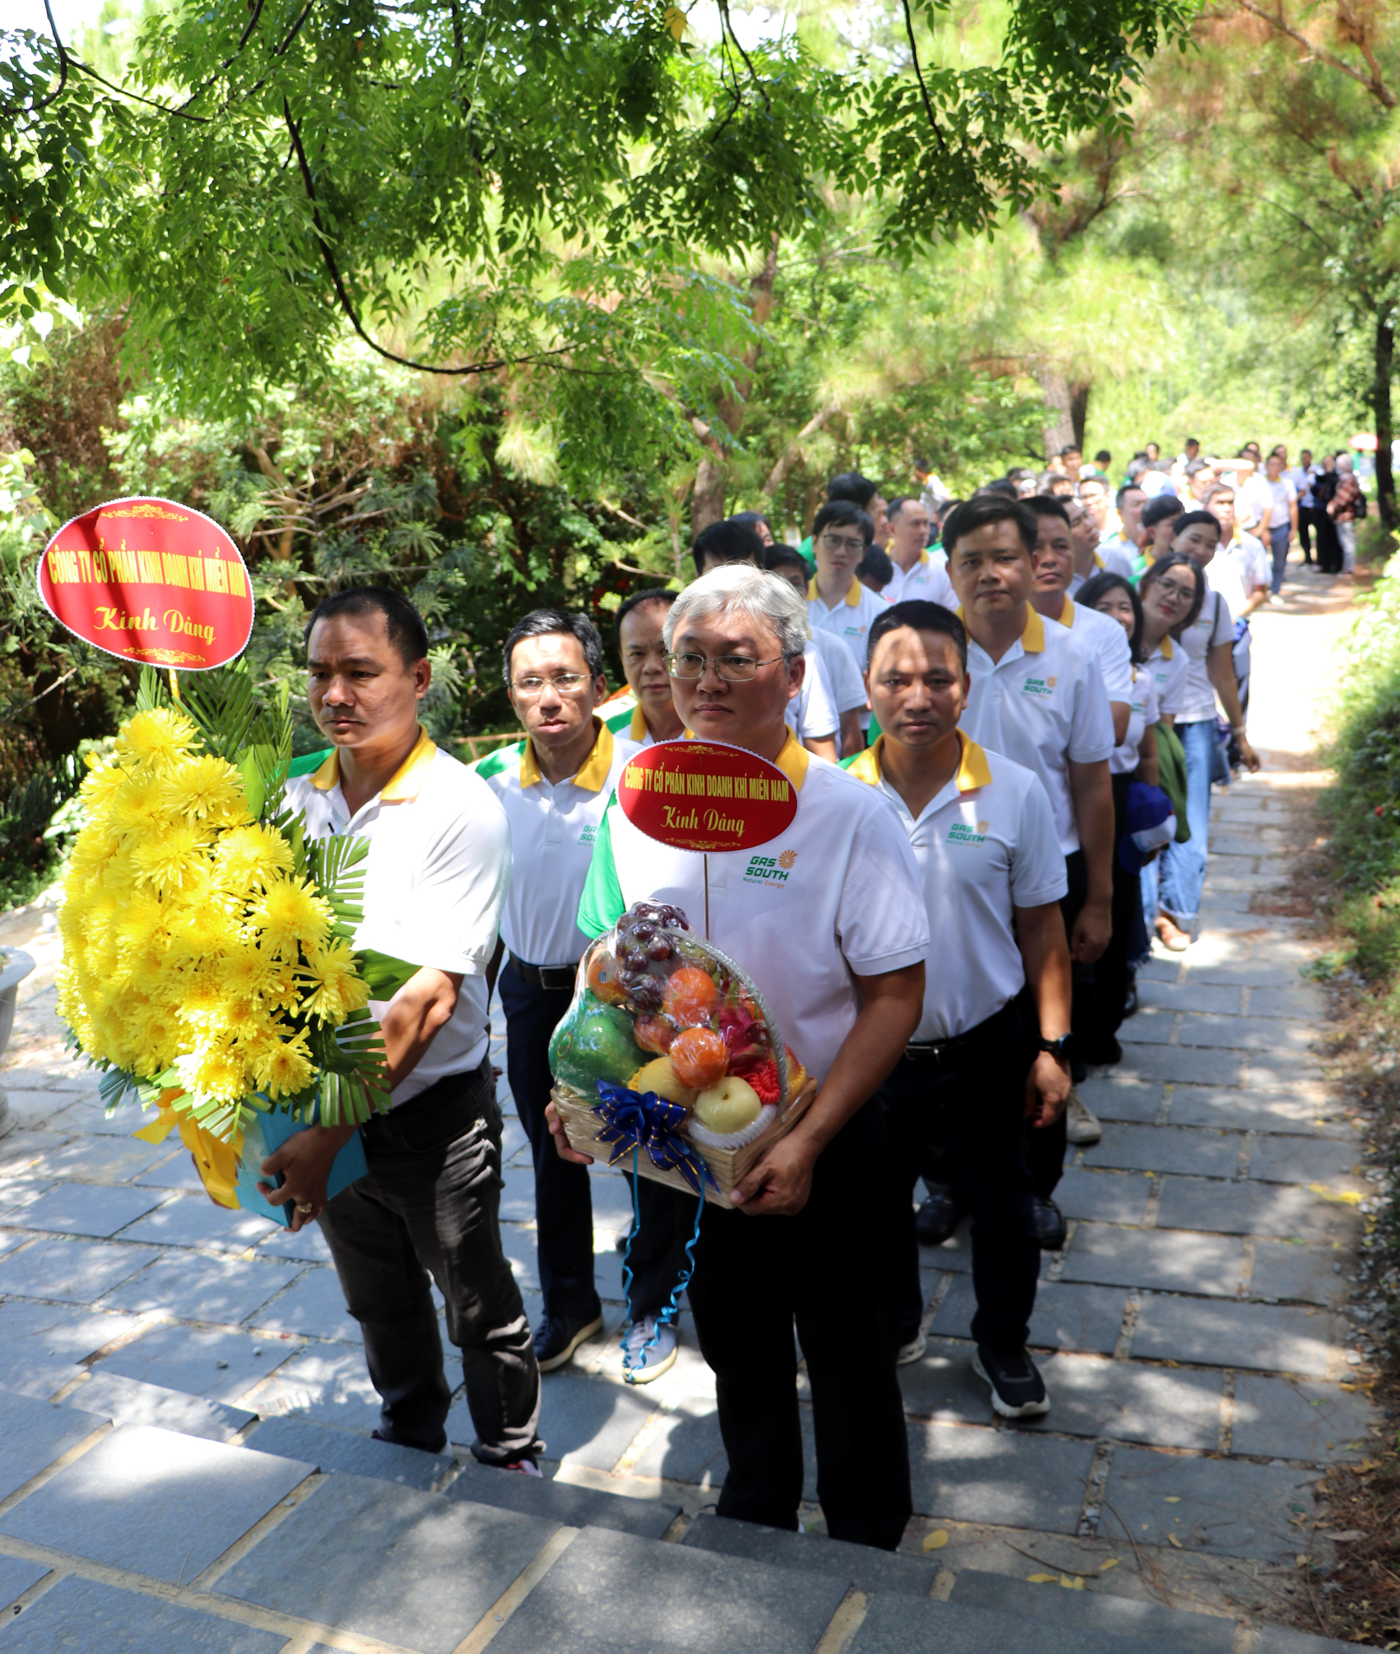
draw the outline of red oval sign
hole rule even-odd
[[[644,834],[670,846],[702,853],[756,848],[783,834],[793,821],[797,810],[797,792],[782,771],[774,764],[743,748],[700,740],[654,743],[628,760],[617,785],[618,802],[629,821]]]
[[[67,522],[51,539],[36,570],[41,599],[51,614],[79,638],[120,658],[179,669],[206,670],[235,659],[246,646],[253,626],[254,604],[247,570],[234,542],[212,519],[183,505],[157,498],[126,498],[101,505]]]

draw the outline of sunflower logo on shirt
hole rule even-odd
[[[786,871],[791,869],[798,857],[798,852],[791,850],[785,850],[779,854],[777,859],[779,867]]]

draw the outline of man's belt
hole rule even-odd
[[[991,1016],[970,1030],[944,1040],[927,1042],[909,1042],[903,1053],[903,1060],[913,1063],[937,1063],[963,1054],[968,1050],[1001,1038],[1009,1015],[1014,1012],[1014,999]]]
[[[577,969],[576,965],[549,966],[541,967],[522,961],[511,951],[509,958],[511,966],[523,979],[547,990],[572,992],[575,984]]]

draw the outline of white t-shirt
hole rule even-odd
[[[1207,584],[1210,588],[1220,593],[1229,607],[1232,620],[1237,620],[1258,587],[1269,587],[1271,580],[1271,561],[1261,542],[1253,534],[1235,533],[1227,547],[1220,548],[1206,567]]]
[[[1110,773],[1130,773],[1137,768],[1140,756],[1140,748],[1145,730],[1159,722],[1157,691],[1153,673],[1145,667],[1134,667],[1129,720],[1124,740],[1115,750],[1109,761]]]
[[[962,753],[959,772],[915,819],[898,793],[882,777],[883,738],[848,762],[849,773],[879,789],[891,801],[906,831],[919,871],[934,950],[928,957],[923,1014],[913,1039],[923,1043],[963,1035],[1001,1010],[1025,985],[1024,964],[1012,929],[1013,907],[1030,908],[1061,900],[1067,889],[1065,862],[1045,788],[1031,771],[979,746],[961,731]]]
[[[919,559],[906,574],[895,564],[895,577],[881,594],[890,603],[916,600],[931,601],[953,610],[957,607],[957,598],[946,571],[946,553],[932,552],[926,549],[921,554]]]
[[[1312,492],[1312,483],[1317,471],[1315,467],[1305,468],[1296,466],[1289,469],[1285,474],[1294,486],[1300,508],[1309,509],[1314,508],[1315,502]]]
[[[472,766],[500,801],[510,825],[512,854],[517,871],[509,892],[499,928],[508,950],[522,961],[538,966],[574,965],[582,955],[588,940],[577,930],[576,913],[599,824],[625,761],[640,749],[640,744],[614,734],[602,724],[587,759],[573,778],[553,785],[542,775],[530,740],[504,747]]]
[[[1168,636],[1163,638],[1145,663],[1145,668],[1153,677],[1158,709],[1158,718],[1177,715],[1183,706],[1189,669],[1189,660],[1183,648]]]
[[[597,714],[613,734],[623,736],[639,748],[654,744],[645,716],[635,696],[629,688],[625,688],[597,707]]]
[[[1266,476],[1263,480],[1264,485],[1269,491],[1271,503],[1268,521],[1269,527],[1274,528],[1286,525],[1290,522],[1290,507],[1297,501],[1297,490],[1291,478],[1285,473],[1276,480],[1270,481]]]
[[[1060,623],[1070,629],[1086,648],[1092,648],[1099,664],[1108,698],[1112,702],[1126,704],[1131,700],[1132,678],[1131,647],[1125,630],[1120,623],[1096,610],[1075,603],[1067,596],[1060,617]]]
[[[840,638],[825,630],[814,630],[811,638],[830,686],[832,697],[838,713],[853,711],[868,711],[867,696],[861,671],[856,666],[850,650]]]
[[[859,672],[863,673],[866,665],[867,643],[869,630],[875,619],[890,606],[884,597],[871,591],[858,580],[853,578],[845,600],[831,609],[819,598],[817,583],[815,577],[809,584],[808,597],[809,623],[813,633],[822,630],[836,637],[846,645]],[[861,712],[862,728],[868,728],[871,713],[867,710]]]
[[[753,978],[766,998],[784,1039],[818,1082],[824,1079],[855,1021],[862,1000],[852,973],[875,976],[921,962],[929,953],[930,937],[915,859],[889,801],[836,766],[808,753],[791,736],[776,761],[797,792],[797,814],[789,830],[760,849],[700,854],[668,847],[635,829],[614,800],[605,814],[577,919],[586,936],[602,934],[638,899],[679,905],[697,936],[705,936],[706,872],[708,866],[709,936]]]
[[[961,722],[962,730],[987,750],[1003,753],[1037,774],[1049,796],[1062,851],[1067,855],[1080,848],[1067,767],[1070,761],[1088,763],[1108,760],[1115,744],[1108,698],[1096,657],[1083,647],[1067,627],[1044,618],[1028,605],[1023,634],[995,664],[969,634],[970,695]]]
[[[1179,640],[1188,662],[1186,681],[1176,719],[1177,725],[1215,719],[1217,714],[1214,688],[1209,679],[1207,665],[1209,651],[1223,643],[1232,643],[1234,635],[1233,621],[1228,604],[1218,592],[1208,588],[1200,616],[1182,633]]]
[[[291,809],[305,812],[307,837],[318,839],[344,833],[370,839],[363,896],[364,919],[355,932],[355,947],[374,949],[414,964],[464,976],[452,1017],[437,1033],[415,1068],[391,1093],[394,1105],[402,1104],[445,1075],[471,1073],[484,1059],[488,1045],[486,972],[492,957],[511,878],[510,830],[501,804],[481,777],[442,751],[421,730],[417,746],[383,790],[351,816],[341,789],[336,751],[312,775],[291,778],[284,794]],[[381,1018],[387,1003],[371,1000],[370,1013]]]
[[[1240,481],[1235,473],[1227,473],[1225,480],[1234,488],[1236,499],[1236,524],[1257,524],[1266,521],[1273,508],[1273,493],[1262,473],[1255,471]]]

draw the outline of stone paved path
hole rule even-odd
[[[916,1555],[938,1549],[944,1596],[961,1570],[1091,1577],[1102,1590],[1221,1613],[1283,1618],[1298,1555],[1327,1560],[1329,1543],[1315,1526],[1311,1487],[1328,1462],[1363,1456],[1374,1419],[1343,1310],[1365,1194],[1356,1126],[1314,1047],[1324,1003],[1298,970],[1311,956],[1298,918],[1272,916],[1297,838],[1293,802],[1322,783],[1308,756],[1332,644],[1345,625],[1341,595],[1320,590],[1256,623],[1255,730],[1267,770],[1216,798],[1202,938],[1183,958],[1157,956],[1141,975],[1141,1009],[1125,1028],[1123,1065],[1090,1081],[1084,1095],[1105,1122],[1102,1143],[1071,1158],[1060,1197],[1072,1227],[1065,1253],[1045,1260],[1032,1337],[1054,1400],[1047,1420],[1016,1427],[996,1423],[970,1367],[967,1235],[924,1253],[929,1354],[904,1373],[917,1514],[904,1543]],[[51,980],[58,952],[51,914],[28,913],[0,924],[0,939],[37,954],[3,1075],[20,1125],[0,1146],[0,1387],[93,1409],[123,1407],[122,1417],[237,1442],[256,1416],[307,1420],[363,1436],[376,1414],[359,1344],[317,1229],[294,1238],[260,1218],[222,1212],[203,1196],[184,1151],[133,1140],[134,1115],[104,1120],[91,1079],[59,1050]],[[594,1178],[597,1280],[607,1304],[606,1333],[546,1383],[542,1433],[558,1480],[672,1502],[689,1517],[710,1505],[725,1470],[710,1379],[685,1325],[677,1367],[644,1391],[620,1384],[621,1268],[612,1241],[629,1208],[620,1176]],[[533,1319],[537,1311],[532,1176],[520,1126],[509,1117],[503,1231]],[[473,1434],[459,1396],[448,1426],[457,1444]]]

